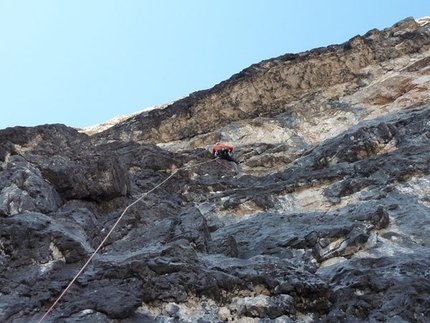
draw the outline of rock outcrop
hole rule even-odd
[[[110,127],[77,130],[63,125],[47,125],[30,128],[17,127],[0,130],[0,321],[10,323],[39,321],[97,248],[120,216],[127,212],[102,248],[46,318],[47,322],[354,322],[428,322],[430,318],[430,201],[430,25],[427,20],[408,18],[382,31],[374,30],[341,44],[297,54],[289,54],[253,65],[211,89],[198,92],[164,107],[135,114]],[[212,159],[208,149],[215,141],[227,141],[234,144],[239,165]]]

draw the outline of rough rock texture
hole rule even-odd
[[[9,128],[0,132],[0,321],[9,323],[38,322],[99,245],[124,210],[126,215],[90,264],[46,318],[46,322],[265,322],[430,322],[430,68],[430,20],[408,18],[382,31],[374,30],[341,44],[271,59],[252,66],[211,89],[198,92],[164,107],[133,115],[110,127],[77,130],[61,125],[48,125],[31,128]],[[240,166],[212,159],[208,149],[216,140],[234,143]],[[127,209],[128,205],[143,196],[141,201]]]

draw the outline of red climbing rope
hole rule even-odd
[[[217,160],[219,159],[215,159],[215,162],[221,166],[232,171],[233,172],[237,173],[239,172],[235,169],[222,163]]]

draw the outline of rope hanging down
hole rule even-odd
[[[95,250],[87,261],[80,270],[71,281],[52,305],[38,322],[41,323],[53,309],[66,293],[78,278],[83,272],[95,256],[100,250],[104,245],[108,239],[122,219],[128,210],[133,206],[142,200],[147,195],[163,185],[169,180],[177,173],[181,170],[184,170],[188,168],[195,167],[214,161],[212,160],[207,161],[189,166],[185,166],[176,170],[165,179],[154,187],[148,191],[144,193],[138,198],[133,202],[127,206],[118,218],[114,225],[100,244]]]
[[[231,167],[226,165],[221,162],[218,161],[218,157],[216,160],[215,158],[215,162],[221,166],[232,171],[233,172],[237,174],[238,173],[237,170]]]

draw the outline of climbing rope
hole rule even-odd
[[[212,158],[211,160],[199,163],[189,166],[184,166],[175,170],[165,179],[154,187],[148,191],[142,194],[134,201],[126,207],[110,230],[107,234],[103,240],[95,250],[87,261],[55,301],[52,305],[38,322],[41,323],[53,309],[79,277],[83,272],[98,252],[99,252],[122,219],[128,210],[133,206],[139,202],[146,196],[155,190],[163,185],[169,180],[176,174],[180,171],[183,170],[203,165],[208,163],[214,161]]]
[[[217,160],[219,159],[215,159],[215,162],[221,166],[225,168],[230,170],[235,173],[238,173],[237,170],[236,170],[233,168],[222,163]]]

